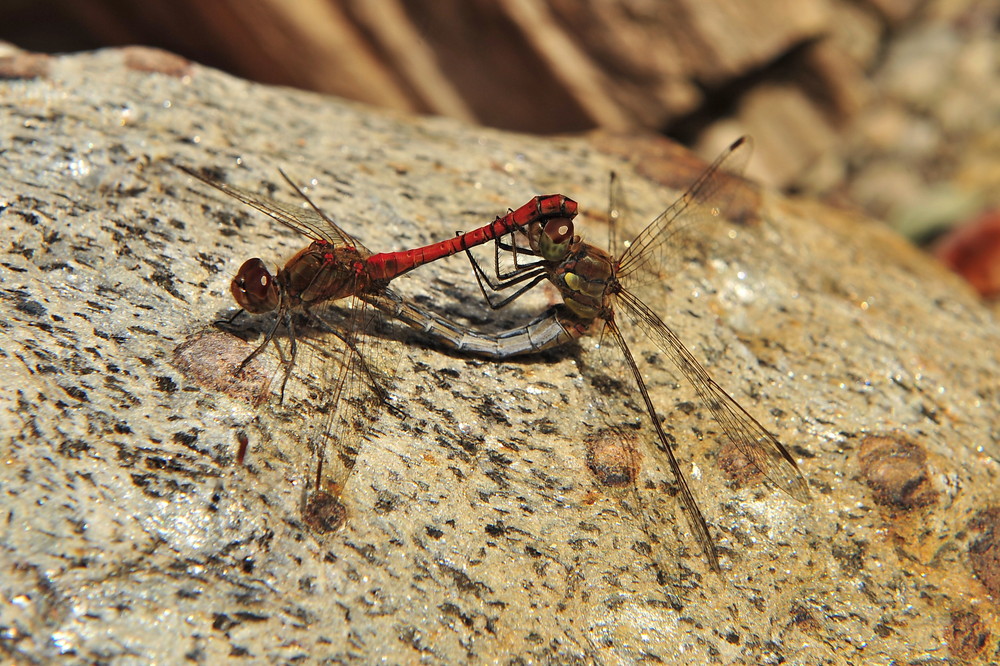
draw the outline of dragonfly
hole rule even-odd
[[[707,524],[678,462],[672,439],[665,433],[639,366],[622,332],[622,322],[639,330],[666,356],[693,387],[727,437],[769,483],[803,503],[811,499],[807,484],[790,452],[728,393],[715,380],[658,314],[634,293],[635,286],[664,274],[673,247],[693,226],[724,216],[753,147],[749,136],[737,140],[704,171],[681,197],[661,213],[618,254],[613,239],[610,253],[576,236],[573,219],[561,218],[532,221],[518,238],[495,238],[494,272],[492,276],[467,252],[484,296],[493,309],[502,308],[539,283],[547,280],[557,288],[562,300],[529,326],[482,337],[494,339],[492,346],[479,342],[479,353],[499,359],[535,353],[569,343],[601,326],[606,363],[623,362],[634,383],[655,432],[652,453],[661,460],[665,458],[677,483],[681,503],[712,569],[721,572],[718,553]],[[514,268],[503,270],[500,259],[502,251],[512,253]],[[609,210],[612,231],[620,211],[613,202]],[[514,292],[497,302],[489,294],[515,288]],[[441,338],[445,343],[462,337],[460,328]],[[612,177],[612,202],[622,200],[615,181]],[[607,357],[608,347],[617,351],[618,362]]]
[[[448,338],[450,347],[477,353],[489,353],[497,344],[493,339],[472,333],[455,337],[456,325],[407,301],[389,288],[390,281],[424,264],[461,252],[532,225],[559,219],[571,224],[577,212],[577,202],[560,194],[536,196],[522,206],[477,229],[421,248],[375,254],[328,216],[282,171],[278,171],[309,207],[290,205],[223,182],[179,164],[180,170],[259,211],[311,240],[310,244],[295,254],[274,275],[260,257],[243,262],[231,283],[231,294],[243,312],[254,314],[277,313],[262,342],[237,365],[234,375],[243,371],[269,346],[282,324],[288,332],[289,348],[281,389],[282,400],[299,349],[294,314],[304,313],[309,325],[340,340],[339,355],[323,345],[319,355],[326,367],[321,374],[330,373],[329,366],[336,359],[340,368],[336,376],[322,377],[329,385],[322,388],[328,395],[321,425],[315,488],[302,510],[306,523],[319,531],[331,531],[343,523],[345,512],[339,498],[353,467],[366,426],[388,400],[391,378],[380,353],[372,351],[374,331],[380,322],[370,305],[434,336]],[[334,302],[351,299],[349,313],[340,326],[328,322],[323,310]],[[543,329],[552,324],[541,321],[542,329],[534,330],[534,324],[519,328],[516,334],[531,337],[545,337],[551,334]],[[328,440],[334,444],[333,470],[323,471]]]

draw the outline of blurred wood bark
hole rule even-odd
[[[865,88],[863,71],[877,51],[857,45],[876,44],[887,20],[899,21],[912,11],[913,2],[844,3],[833,0],[717,0],[709,3],[692,0],[647,1],[441,0],[433,3],[414,0],[218,0],[212,3],[152,0],[139,6],[120,0],[84,0],[67,5],[97,34],[109,41],[155,43],[254,80],[295,86],[407,111],[440,114],[502,128],[534,132],[566,132],[600,127],[617,131],[640,128],[661,130],[684,120],[700,129],[705,117],[717,117],[715,103],[738,107],[741,90],[756,81],[796,71],[791,98],[805,98],[815,115],[834,125],[858,107]]]

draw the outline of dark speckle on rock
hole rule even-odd
[[[45,315],[47,311],[43,305],[37,301],[31,300],[22,300],[17,303],[15,307],[23,313],[36,317],[40,317]]]
[[[157,376],[155,379],[157,389],[162,392],[167,393],[172,393],[178,390],[178,386],[170,376]]]

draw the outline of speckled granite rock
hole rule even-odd
[[[877,224],[764,192],[758,224],[720,229],[704,242],[711,259],[680,258],[687,269],[642,292],[726,387],[788,445],[809,481],[815,499],[803,506],[764,486],[736,483],[715,425],[649,345],[635,347],[723,555],[723,576],[711,574],[670,492],[660,492],[664,472],[645,465],[638,485],[622,492],[602,487],[586,468],[586,443],[595,431],[592,386],[580,376],[597,338],[544,358],[494,363],[435,352],[403,328],[389,344],[400,355],[392,409],[373,428],[343,495],[350,518],[342,531],[318,537],[301,524],[300,510],[314,457],[306,443],[322,416],[270,402],[257,411],[246,400],[206,390],[171,363],[174,348],[233,311],[227,285],[247,256],[282,262],[303,240],[193,181],[166,162],[221,168],[232,182],[266,193],[277,184],[279,165],[312,186],[319,202],[376,251],[415,246],[480,224],[537,193],[559,191],[581,202],[583,232],[602,238],[606,173],[614,168],[624,175],[637,228],[677,195],[661,184],[691,177],[670,160],[631,166],[622,155],[648,154],[648,141],[593,137],[544,140],[383,113],[319,96],[252,85],[162,54],[132,49],[5,64],[0,89],[0,222],[5,230],[0,275],[4,385],[0,398],[3,455],[0,478],[6,518],[0,529],[0,645],[8,657],[29,662],[217,662],[230,655],[255,662],[661,661],[665,663],[965,663],[997,659],[1000,538],[998,488],[1000,373],[997,324],[960,282]],[[418,270],[397,284],[405,294],[483,327],[491,324],[463,258]],[[502,318],[511,322],[545,307],[554,294],[542,290]],[[642,422],[634,403],[619,401],[622,423]],[[238,432],[251,439],[245,465],[235,462]]]

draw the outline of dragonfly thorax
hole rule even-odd
[[[615,282],[613,260],[609,254],[597,247],[586,244],[579,244],[579,249],[564,260],[556,270],[557,281],[563,285],[564,304],[581,319],[591,320],[599,316],[604,311],[609,295],[609,287]]]
[[[317,241],[293,256],[279,274],[278,279],[288,298],[290,308],[330,300],[335,300],[365,292],[372,283],[364,268],[364,256],[358,248],[353,246],[333,246],[328,243]]]

